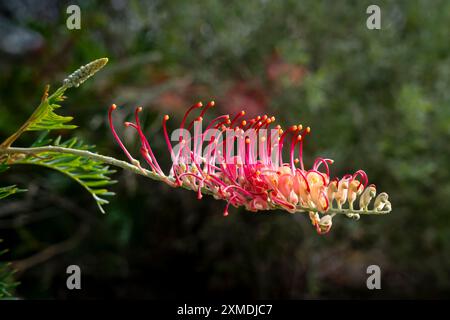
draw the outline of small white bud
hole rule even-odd
[[[376,197],[374,204],[374,210],[377,211],[382,211],[385,206],[385,205],[388,201],[388,196],[385,192],[381,193]]]
[[[361,210],[367,211],[372,198],[374,198],[376,194],[376,190],[375,186],[371,185],[365,189],[360,198],[359,206]]]

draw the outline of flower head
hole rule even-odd
[[[203,131],[203,119],[207,111],[214,106],[213,100],[205,105],[199,102],[190,107],[185,114],[177,130],[169,137],[167,125],[170,116],[164,116],[162,121],[163,133],[173,163],[167,175],[163,172],[151,147],[143,132],[139,119],[140,107],[135,110],[135,122],[126,122],[125,125],[136,130],[141,144],[140,153],[154,174],[173,187],[183,187],[195,191],[199,200],[205,193],[227,202],[224,212],[225,217],[229,214],[229,206],[244,207],[248,210],[255,212],[263,210],[283,209],[291,213],[308,212],[313,225],[319,234],[326,233],[331,229],[333,217],[339,213],[358,219],[361,214],[387,213],[391,211],[391,205],[385,192],[376,197],[373,208],[369,208],[371,201],[377,195],[374,184],[368,185],[368,176],[362,169],[335,179],[330,178],[330,166],[334,160],[318,157],[310,168],[306,168],[303,159],[303,150],[304,142],[311,133],[311,129],[300,124],[294,125],[284,129],[275,123],[275,117],[264,115],[249,119],[245,119],[245,110],[233,115],[221,115],[208,122]],[[113,136],[131,163],[141,168],[139,161],[135,159],[126,148],[115,130],[112,119],[112,113],[117,107],[113,104],[109,110],[109,121]]]

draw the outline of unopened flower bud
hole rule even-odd
[[[360,198],[359,206],[361,210],[367,211],[372,198],[374,198],[376,194],[376,189],[374,185],[371,185],[365,189]]]
[[[353,204],[357,197],[358,196],[363,192],[364,187],[359,181],[355,180],[354,180],[349,184],[348,195],[348,201],[350,210],[353,210]]]
[[[345,203],[347,199],[348,189],[348,182],[345,180],[341,180],[338,185],[338,190],[335,196],[338,206],[339,209],[341,209],[343,204]]]
[[[374,210],[377,211],[382,211],[388,201],[388,196],[385,192],[381,193],[376,197],[374,204]]]
[[[324,215],[320,220],[318,224],[321,233],[325,233],[329,232],[332,226],[332,217],[329,215]]]
[[[390,201],[386,201],[385,205],[383,209],[385,210],[383,211],[387,211],[390,212],[392,209],[391,203]]]
[[[310,219],[313,226],[315,226],[319,223],[320,219],[319,214],[315,212],[310,211],[309,214]]]
[[[335,195],[338,189],[337,186],[337,181],[332,181],[328,186],[327,192],[328,202],[329,200],[329,205],[332,206],[333,201],[335,197]]]
[[[73,87],[77,87],[93,75],[98,71],[105,66],[108,61],[108,58],[102,58],[93,61],[81,67],[71,74],[63,81],[63,85],[68,88]]]

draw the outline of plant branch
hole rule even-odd
[[[82,150],[63,147],[55,146],[43,146],[45,147],[24,148],[12,147],[4,149],[0,148],[0,156],[3,155],[21,154],[22,155],[36,155],[40,153],[47,152],[52,152],[75,155],[95,160],[118,167],[149,178],[160,181],[164,180],[164,177],[157,174],[153,172],[139,167],[130,163],[107,156],[102,155],[86,150]]]

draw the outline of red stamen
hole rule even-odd
[[[190,107],[186,112],[182,120],[180,127],[182,129],[184,129],[184,126],[187,118],[191,111],[198,108],[200,108],[204,105],[200,102],[198,102],[198,103]]]
[[[291,142],[290,154],[290,158],[291,168],[292,173],[294,173],[295,169],[294,156],[295,146],[300,140],[301,142],[302,136],[300,135],[296,135],[298,136],[293,135]]]
[[[329,178],[329,168],[328,163],[332,164],[334,161],[331,159],[329,159],[317,158],[314,163],[313,168],[314,170],[318,170],[319,167],[322,163],[325,166],[327,175]]]
[[[156,158],[153,153],[152,149],[148,141],[142,131],[138,114],[142,111],[142,107],[139,107],[135,109],[135,114],[136,128],[140,137],[141,143],[145,148],[149,154],[155,167],[156,171],[160,174],[164,175],[158,163]]]
[[[355,180],[358,175],[360,176],[363,181],[364,179],[364,188],[366,188],[368,183],[368,177],[366,173],[362,170],[358,170],[352,177],[352,181]],[[362,182],[362,181],[361,181],[357,188],[358,190]]]
[[[108,118],[111,131],[116,141],[127,157],[131,163],[138,161],[133,158],[124,145],[116,132],[112,119],[112,112],[118,107],[114,104],[112,104],[109,109],[108,114]]]
[[[230,124],[230,128],[233,128],[233,126],[239,118],[243,117],[245,115],[245,111],[240,111],[242,112],[237,113],[235,117],[233,119]]]

